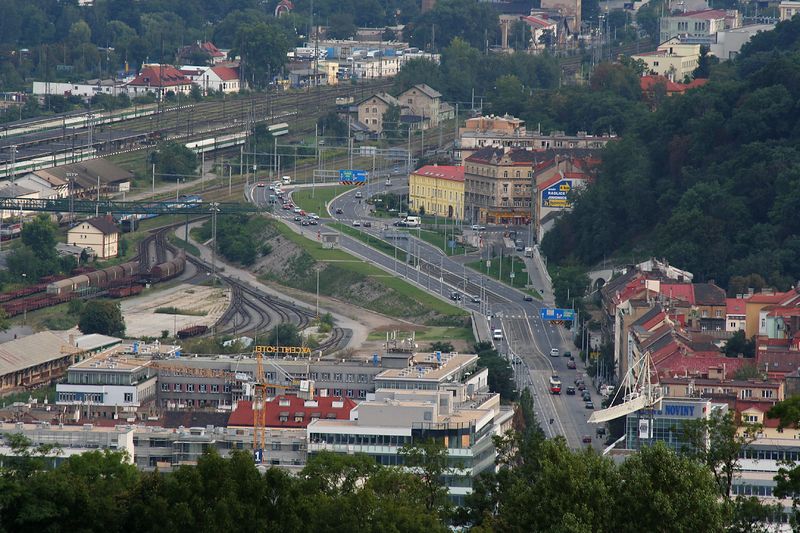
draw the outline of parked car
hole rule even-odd
[[[592,442],[592,436],[590,435],[583,435],[582,438],[582,443],[586,443],[591,444]]]

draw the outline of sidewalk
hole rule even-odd
[[[314,307],[306,302],[284,294],[260,282],[253,273],[228,264],[217,255],[216,262],[218,272],[244,282],[270,295],[298,306],[313,311]],[[350,329],[352,332],[352,336],[347,347],[361,347],[366,341],[370,329],[358,322],[331,309],[323,306],[322,298],[320,300],[320,311],[329,312],[334,318],[338,327]],[[193,239],[190,234],[189,240],[200,252],[200,257],[205,261],[211,264],[212,253],[209,248]],[[176,237],[183,240],[185,226],[179,226],[175,231]],[[189,225],[190,229],[200,226],[203,222],[194,222]]]

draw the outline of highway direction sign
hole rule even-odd
[[[366,183],[367,177],[367,172],[363,170],[339,170],[339,183],[343,185],[362,185]]]
[[[547,308],[541,308],[540,313],[541,319],[546,320],[550,320],[573,321],[575,317],[575,312],[571,309]]]

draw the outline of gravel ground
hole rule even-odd
[[[159,337],[163,330],[169,330],[171,336],[175,331],[193,325],[204,325],[211,326],[225,311],[229,304],[230,295],[227,289],[216,288],[186,284],[182,284],[171,288],[150,294],[124,299],[121,304],[126,326],[126,334],[131,337],[142,336]],[[155,310],[164,307],[173,307],[190,312],[207,313],[203,316],[155,313]]]

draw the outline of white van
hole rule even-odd
[[[407,216],[404,220],[405,226],[415,228],[420,226],[421,222],[421,218],[418,216]]]
[[[493,332],[493,340],[499,341],[503,339],[502,330],[500,329],[494,329]]]

